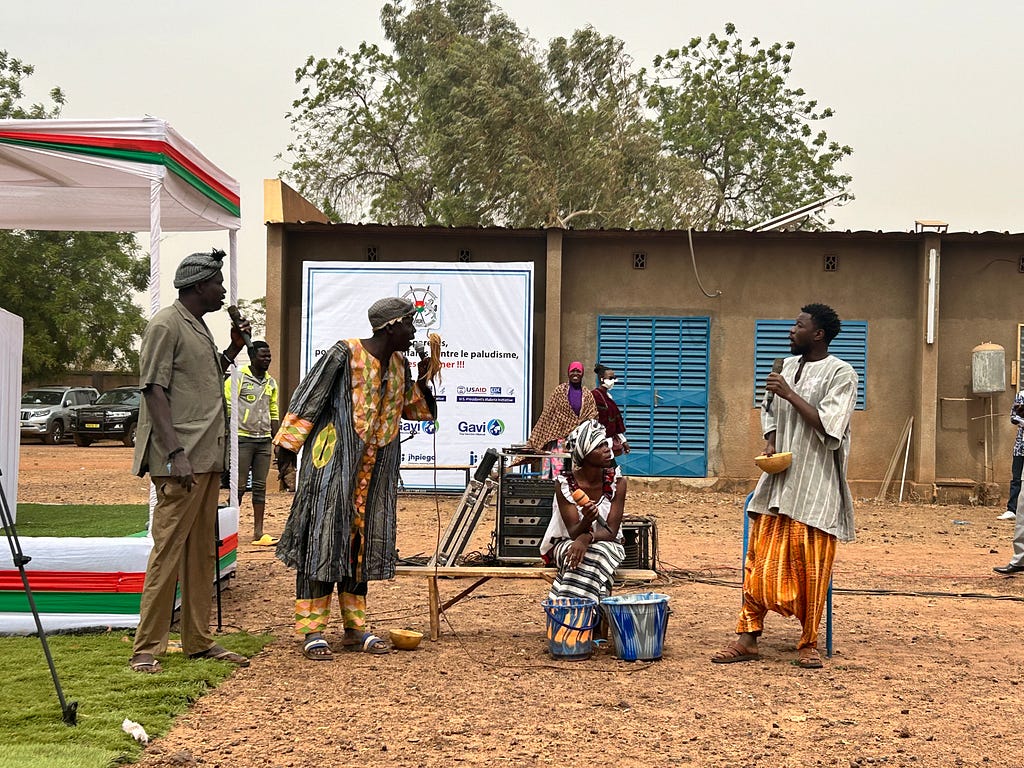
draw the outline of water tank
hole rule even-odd
[[[1006,391],[1006,374],[1005,351],[1002,346],[987,341],[972,348],[972,392],[976,395],[986,395]]]

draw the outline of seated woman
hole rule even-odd
[[[627,480],[613,464],[612,452],[605,429],[596,421],[587,421],[575,428],[566,439],[565,448],[570,457],[557,481],[552,518],[542,540],[541,555],[546,563],[558,566],[558,573],[549,593],[549,599],[565,597],[585,597],[598,601],[611,593],[613,573],[625,556],[620,528],[627,491]],[[582,504],[572,498],[577,489],[587,495]]]

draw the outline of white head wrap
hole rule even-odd
[[[565,441],[565,449],[571,456],[573,465],[577,467],[582,465],[585,458],[602,443],[607,441],[607,435],[605,427],[595,420],[590,420],[582,423],[570,432]]]

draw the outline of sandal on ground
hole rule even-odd
[[[269,534],[263,534],[261,537],[251,542],[251,546],[271,546],[278,543],[278,538],[274,537]]]
[[[315,661],[333,661],[333,653],[327,641],[321,637],[306,640],[302,647],[302,652],[305,658]]]
[[[236,653],[230,651],[216,644],[205,651],[189,655],[193,659],[210,659],[224,661],[243,667],[248,667],[250,663],[248,658]]]
[[[132,656],[129,662],[130,669],[136,672],[152,674],[156,674],[163,671],[160,664],[152,654],[144,653],[140,653]]]
[[[818,649],[813,647],[798,648],[798,658],[796,662],[797,666],[803,669],[821,669],[823,665]]]
[[[761,655],[755,650],[751,651],[748,647],[742,645],[737,641],[732,641],[723,649],[711,657],[711,663],[724,664],[759,660]]]
[[[342,647],[345,651],[354,652],[363,652],[376,655],[388,654],[390,650],[384,640],[374,634],[367,632],[362,637],[351,642],[344,642]]]

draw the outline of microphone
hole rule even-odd
[[[236,305],[228,305],[227,310],[233,326],[238,329],[242,321],[242,317],[238,308]],[[250,336],[247,332],[239,331],[242,337],[250,358],[255,357]]]
[[[588,495],[581,489],[577,488],[572,493],[573,500],[581,507],[587,504],[591,501]],[[608,531],[611,532],[610,528],[599,514],[596,518],[597,522]]]
[[[784,363],[784,358],[776,358],[773,363],[771,371],[773,373],[780,374],[782,371]],[[774,397],[774,393],[770,391],[766,394],[765,405],[765,411],[770,412]]]

